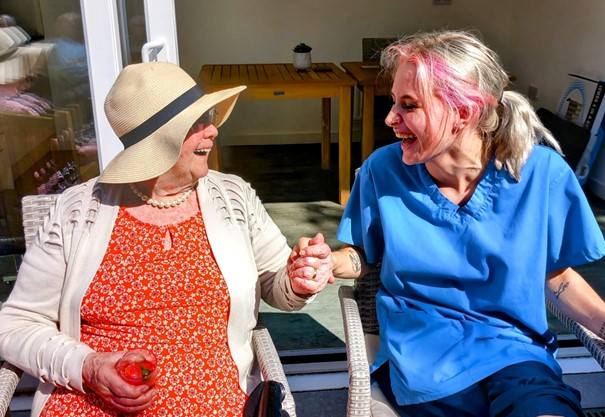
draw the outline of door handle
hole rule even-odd
[[[156,61],[159,53],[166,45],[166,41],[162,39],[160,40],[156,40],[148,42],[143,45],[141,50],[142,62],[146,63],[147,62]]]

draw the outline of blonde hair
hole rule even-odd
[[[496,53],[487,47],[477,36],[465,31],[444,30],[419,33],[402,38],[388,46],[382,53],[381,60],[382,67],[392,79],[401,62],[410,62],[416,66],[416,87],[424,101],[433,94],[453,110],[466,110],[471,116],[469,127],[477,129],[484,140],[483,152],[485,157],[495,156],[498,169],[504,168],[519,182],[520,172],[534,146],[542,142],[561,153],[561,148],[550,132],[544,127],[527,98],[519,93],[505,90],[509,82],[509,76],[504,70]]]

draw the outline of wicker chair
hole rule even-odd
[[[386,417],[397,416],[391,409],[377,384],[370,384],[369,363],[372,363],[378,348],[378,324],[375,306],[375,296],[380,286],[380,265],[376,266],[371,272],[355,282],[354,286],[343,286],[339,288],[339,294],[344,324],[349,375],[349,388],[347,408],[347,416]],[[605,341],[561,312],[551,303],[547,300],[548,309],[571,330],[592,355],[605,371]]]
[[[282,403],[282,407],[289,417],[296,417],[295,405],[293,397],[280,360],[268,330],[260,324],[254,329],[252,341],[255,357],[264,380],[272,380],[282,383],[285,389],[285,397]],[[55,202],[57,195],[35,195],[22,197],[23,223],[26,247],[30,245],[43,222],[51,207]],[[10,416],[9,406],[22,374],[20,369],[5,361],[0,368],[0,416]]]

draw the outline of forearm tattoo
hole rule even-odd
[[[569,282],[563,282],[565,283],[561,283],[558,290],[554,292],[555,295],[557,299],[558,299],[561,294],[568,288],[569,284]]]
[[[349,249],[349,257],[352,269],[355,273],[360,272],[363,264],[363,261],[359,253],[353,249]]]
[[[603,339],[605,339],[605,322],[603,322],[598,333],[598,336]]]

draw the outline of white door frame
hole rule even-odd
[[[112,130],[105,116],[103,105],[105,98],[123,66],[118,14],[118,4],[116,0],[80,0],[85,38],[86,42],[93,114],[95,123],[100,169],[104,169],[114,156],[122,150],[123,146]],[[144,0],[147,29],[147,37],[150,41],[152,48],[147,47],[157,60],[172,62],[178,64],[178,54],[175,9],[174,0]],[[154,46],[164,44],[158,51]],[[147,56],[144,60],[150,60]]]

